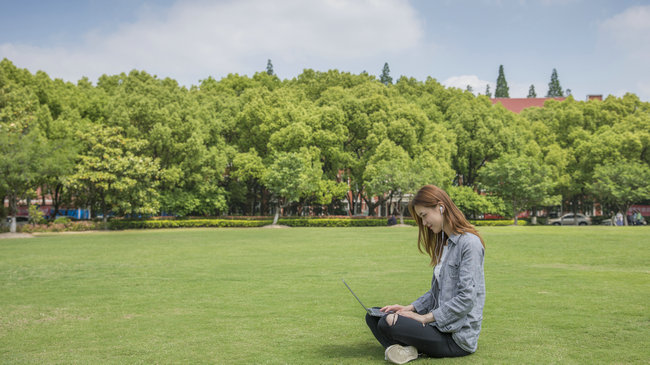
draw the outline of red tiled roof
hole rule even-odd
[[[501,103],[505,108],[511,111],[516,113],[520,113],[524,109],[531,107],[543,107],[546,100],[552,99],[562,101],[566,99],[565,97],[557,97],[553,98],[491,98],[492,104]]]

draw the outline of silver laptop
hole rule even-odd
[[[366,307],[356,295],[347,283],[342,279],[343,282],[352,294],[362,306],[370,316],[381,317],[394,312],[382,312],[378,309],[381,309],[376,307],[370,308]]]

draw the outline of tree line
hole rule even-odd
[[[101,76],[94,85],[85,77],[74,83],[51,78],[44,72],[31,73],[6,59],[0,61],[0,195],[10,202],[5,215],[15,214],[17,201],[35,198],[37,188],[52,196],[55,209],[68,205],[90,208],[93,215],[113,213],[119,216],[171,214],[181,216],[268,215],[283,207],[291,214],[310,206],[316,214],[354,214],[363,200],[371,212],[390,199],[401,199],[429,182],[444,187],[468,216],[490,213],[512,216],[525,209],[564,204],[584,212],[596,201],[608,209],[620,210],[650,197],[650,105],[633,94],[590,101],[576,101],[570,96],[564,101],[547,101],[545,108],[530,108],[519,114],[512,113],[483,95],[444,86],[431,77],[423,81],[403,76],[395,82],[366,73],[356,74],[331,70],[324,72],[306,69],[296,78],[281,80],[273,73],[270,59],[265,70],[250,76],[231,74],[219,80],[209,77],[188,88],[169,78],[162,79],[141,71]],[[348,202],[346,211],[341,200]]]

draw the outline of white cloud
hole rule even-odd
[[[606,41],[609,41],[624,52],[623,55],[636,61],[641,61],[646,63],[650,62],[650,6],[635,6],[627,9],[623,12],[612,17],[606,20],[600,24],[600,30],[603,34]]]
[[[423,39],[423,27],[415,11],[406,0],[333,0],[311,1],[290,0],[280,1],[250,0],[230,0],[221,2],[198,1],[179,1],[165,12],[145,13],[134,23],[123,25],[108,34],[100,34],[89,30],[85,42],[77,47],[61,48],[36,47],[26,44],[0,43],[0,58],[6,57],[19,67],[26,67],[33,72],[40,68],[52,76],[74,81],[85,75],[94,80],[103,73],[127,72],[133,68],[141,69],[161,77],[173,77],[183,84],[196,84],[198,80],[211,75],[219,77],[229,73],[249,73],[264,70],[267,58],[271,58],[276,65],[281,62],[287,69],[301,70],[324,61],[334,69],[338,63],[381,55],[394,54],[418,48]]]
[[[490,91],[494,97],[496,87],[496,83],[480,79],[477,75],[461,75],[448,78],[442,82],[443,85],[449,87],[455,87],[466,91],[467,85],[471,86],[475,95],[481,94],[485,94],[486,85],[490,84]],[[514,98],[523,98],[527,97],[531,83],[523,83],[508,81],[509,97]],[[547,85],[542,82],[534,82],[535,89],[537,97],[544,97],[547,90]]]
[[[474,94],[485,94],[486,87],[489,83],[492,95],[494,95],[495,83],[489,82],[481,79],[475,75],[461,75],[459,76],[453,76],[448,78],[442,82],[443,85],[449,87],[455,87],[464,90],[466,89],[468,85],[472,87]]]

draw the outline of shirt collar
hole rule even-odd
[[[448,237],[448,241],[452,242],[452,243],[456,244],[458,239],[460,236],[460,234],[459,234],[454,233],[449,236]]]

